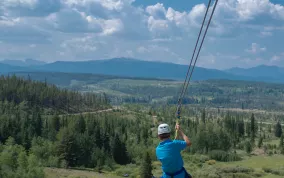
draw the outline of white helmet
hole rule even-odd
[[[160,124],[158,127],[158,135],[165,134],[166,133],[170,133],[171,131],[171,130],[168,124]]]

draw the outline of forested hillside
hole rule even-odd
[[[61,119],[58,114],[71,113],[77,113],[89,111],[95,111],[110,108],[106,95],[102,96],[88,93],[84,94],[60,89],[55,86],[44,83],[21,79],[14,76],[10,77],[1,76],[0,79],[0,178],[17,178],[46,177],[41,166],[56,166],[60,165],[59,158],[62,153],[58,152],[59,147],[55,144],[61,125],[67,124],[67,118]],[[43,158],[48,158],[45,163],[41,162]],[[51,151],[53,155],[49,157]]]
[[[284,107],[284,84],[273,84],[257,82],[236,81],[224,80],[210,80],[208,81],[199,81],[193,82],[189,85],[188,90],[183,101],[184,104],[189,104],[198,106],[234,108],[247,109],[259,109],[279,111],[283,111]],[[179,94],[182,83],[177,81],[141,80],[117,79],[110,80],[106,80],[93,84],[81,85],[80,91],[106,92],[110,97],[112,102],[116,104],[127,103],[135,103],[154,104],[158,105],[167,103],[170,104],[176,104],[178,94]]]
[[[89,93],[81,94],[78,92],[74,92],[57,88],[55,85],[50,85],[45,83],[22,79],[15,76],[9,77],[2,76],[0,79],[0,105],[8,107],[4,105],[11,105],[11,107],[17,107],[18,105],[24,107],[29,107],[31,110],[36,108],[51,112],[68,113],[73,113],[87,111],[94,111],[104,109],[110,107],[106,95],[97,95]],[[13,109],[10,110],[13,112]]]
[[[29,73],[22,72],[15,75],[28,79],[50,83],[62,88],[83,92],[93,92],[101,95],[106,93],[112,104],[134,103],[149,104],[175,104],[183,81],[165,80],[150,78],[123,77],[104,75],[86,74],[64,73],[57,73],[27,72]],[[252,109],[257,109],[279,111],[283,111],[284,107],[284,84],[278,84],[258,82],[222,80],[208,80],[204,81],[194,81],[190,84],[183,103],[199,106],[222,107],[229,108]]]

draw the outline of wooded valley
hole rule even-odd
[[[21,79],[12,75],[12,77],[1,77],[0,84],[0,143],[0,177],[50,177],[54,168],[88,170],[109,177],[123,176],[147,178],[152,174],[156,177],[161,175],[160,164],[155,157],[155,149],[159,142],[157,138],[157,126],[161,123],[167,123],[171,125],[174,136],[175,112],[175,106],[168,102],[158,105],[127,103],[106,112],[95,112],[112,108],[106,95],[100,94],[89,94],[62,89],[50,84]],[[185,166],[194,177],[204,178],[213,177],[255,177],[284,176],[283,167],[284,150],[282,129],[281,125],[284,121],[284,114],[280,112],[276,115],[271,112],[262,113],[256,112],[241,112],[193,105],[184,105],[181,123],[182,128],[192,141],[192,147],[183,152]],[[261,158],[267,159],[267,165],[248,165],[248,161]],[[282,91],[270,94],[279,97]],[[203,91],[199,91],[201,96]]]

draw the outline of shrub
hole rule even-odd
[[[230,153],[220,150],[214,150],[210,152],[209,151],[209,155],[210,159],[214,159],[215,160],[224,162],[237,161],[241,160],[240,156],[239,156],[235,153]]]
[[[214,160],[209,160],[205,162],[210,165],[216,164],[216,161]]]
[[[220,171],[224,173],[249,173],[254,171],[254,170],[250,168],[240,167],[226,167],[224,168],[220,168]]]
[[[264,169],[263,167],[264,172],[273,174],[277,175],[284,176],[284,169],[282,168],[283,169],[278,168],[280,169],[276,169],[264,167]]]

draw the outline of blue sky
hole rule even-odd
[[[43,61],[50,62],[59,60],[64,61],[74,61],[106,59],[116,57],[126,57],[152,61],[161,61],[182,64],[188,64],[191,57],[202,19],[204,15],[208,1],[203,0],[95,0],[2,0],[0,4],[0,59],[19,59],[32,58]],[[246,68],[261,65],[274,65],[284,67],[284,50],[282,46],[284,38],[284,0],[219,0],[217,8],[210,27],[197,65],[208,68],[225,69],[233,67],[241,67]]]

